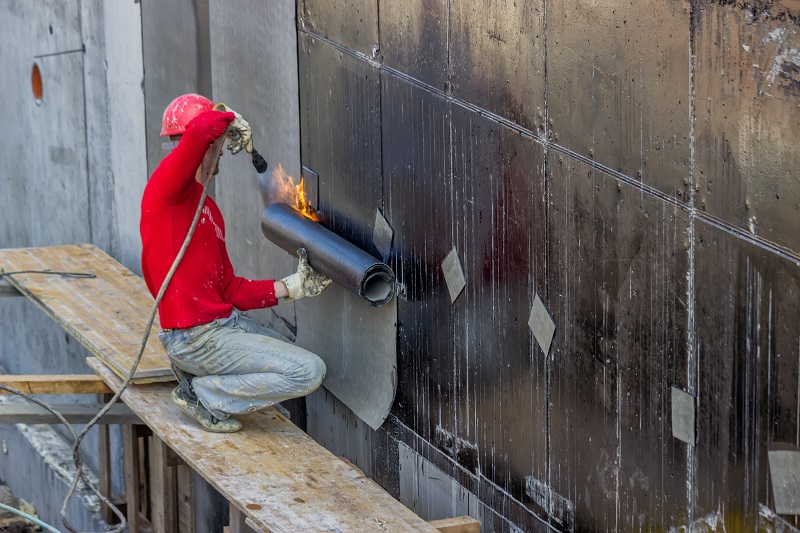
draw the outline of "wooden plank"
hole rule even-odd
[[[138,440],[135,427],[131,425],[123,426],[123,446],[124,450],[123,455],[125,482],[126,509],[127,511],[128,531],[132,532],[139,532],[142,524],[139,513],[140,501],[140,491]]]
[[[137,426],[137,452],[139,459],[139,471],[140,507],[139,511],[141,517],[145,520],[150,517],[149,506],[150,508],[150,490],[147,467],[148,465],[148,444],[149,438],[141,433]]]
[[[195,515],[194,506],[193,483],[193,470],[187,465],[181,464],[177,466],[177,487],[178,509],[177,508],[178,529],[179,533],[195,533],[195,524],[194,519]]]
[[[96,278],[83,278],[65,277],[54,274],[15,274],[3,277],[40,308],[96,356],[105,362],[120,377],[126,376],[139,349],[153,300],[143,280],[93,245],[71,245],[49,247],[0,250],[0,270],[7,272],[30,270],[93,273]],[[157,320],[134,378],[135,383],[173,380],[167,356],[156,336],[159,330]]]
[[[110,439],[110,433],[107,425],[102,425],[97,428],[98,436],[98,444],[99,478],[100,484],[99,489],[102,494],[111,501],[113,501],[112,488],[111,462]],[[110,524],[116,522],[115,516],[110,507],[102,503],[101,514],[106,523]],[[104,404],[111,400],[111,394],[100,394],[97,399]]]
[[[459,517],[437,520],[430,521],[429,524],[437,529],[441,533],[480,533],[480,522],[475,518],[468,516]]]
[[[245,524],[249,530],[250,531],[258,533],[263,533],[256,526],[252,521],[250,518],[245,518]]]
[[[0,297],[18,297],[23,296],[10,282],[0,277]]]
[[[220,434],[205,432],[170,401],[171,386],[167,384],[152,384],[129,387],[122,395],[123,401],[168,445],[187,463],[248,517],[258,530],[278,532],[315,531],[419,531],[436,532],[434,528],[396,500],[378,485],[347,465],[274,410],[270,409],[237,417],[244,425],[243,430],[235,434]],[[90,358],[87,363],[113,388],[119,387],[121,380],[100,361]]]
[[[155,531],[166,533],[176,533],[176,509],[177,501],[175,477],[175,467],[168,466],[168,447],[155,435],[151,437],[149,455],[150,490],[152,524]]]
[[[248,533],[249,527],[245,524],[246,516],[238,509],[234,503],[230,502],[229,505],[229,524],[228,529],[229,533]]]
[[[111,393],[111,390],[100,377],[94,374],[44,375],[13,375],[5,374],[0,376],[0,384],[8,386],[29,394],[104,394]],[[4,391],[0,390],[0,394],[11,394]]]
[[[28,403],[16,403],[0,403],[0,424],[56,424],[60,423],[56,417],[39,405]],[[104,404],[56,404],[50,406],[57,411],[69,422],[75,424],[86,424],[100,411]],[[109,412],[100,419],[99,424],[141,424],[140,419],[126,406],[122,404],[115,404]]]

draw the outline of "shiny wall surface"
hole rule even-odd
[[[800,121],[800,26],[782,21],[786,19],[797,21],[800,16],[800,6],[795,2],[780,2],[769,10],[748,11],[710,3],[704,6],[697,19],[696,122],[696,207],[709,215],[796,252],[800,249],[800,188],[797,181],[800,158],[797,144]]]
[[[702,408],[697,413],[698,446],[696,461],[696,477],[692,478],[699,516],[716,511],[721,500],[734,509],[750,510],[761,505],[771,507],[766,496],[774,490],[765,463],[767,451],[788,445],[796,445],[800,426],[797,415],[800,324],[800,272],[795,261],[736,237],[718,226],[703,222],[695,227],[696,279],[696,368],[698,400]],[[732,513],[725,516],[729,530],[755,530],[761,517],[754,512]],[[733,354],[725,359],[715,354]]]
[[[619,172],[671,196],[687,201],[684,181],[690,174],[690,27],[690,2],[667,0],[638,4],[616,0],[608,2],[590,2],[585,0],[547,1],[547,86],[548,118],[552,123],[550,135],[553,141],[614,171]]]
[[[450,2],[449,86],[454,96],[498,115],[534,132],[543,127],[545,100],[545,61],[544,4],[541,0],[526,2],[503,0],[483,4],[467,1]]]
[[[684,304],[687,287],[689,214],[677,206],[660,201],[586,163],[552,152],[548,164],[550,201],[547,225],[549,234],[547,293],[545,302],[559,327],[553,342],[550,381],[549,469],[559,474],[550,477],[551,489],[575,505],[575,527],[580,530],[659,530],[687,522],[689,513],[686,486],[686,446],[671,436],[670,386],[686,389],[687,308]],[[597,487],[587,497],[584,487]]]
[[[389,262],[398,277],[396,345],[399,383],[392,413],[380,431],[366,430],[331,397],[311,399],[309,430],[338,453],[353,454],[367,473],[424,515],[443,512],[434,501],[467,499],[486,530],[667,530],[686,526],[716,530],[776,530],[795,518],[775,515],[767,451],[800,445],[798,415],[800,248],[800,185],[797,180],[800,121],[798,4],[790,0],[740,5],[730,2],[659,0],[651,3],[566,1],[468,3],[453,0],[353,2],[298,1],[302,163],[320,172],[320,207],[331,214],[335,230],[369,247],[376,206],[395,231]],[[547,353],[527,323],[537,296],[556,325]],[[454,250],[465,275],[464,290],[452,301],[441,262]],[[441,486],[410,490],[414,483],[431,483],[420,464],[429,464],[451,478],[458,490],[442,500]],[[689,394],[689,411],[672,410],[674,394]],[[689,438],[672,428],[688,420]],[[399,472],[401,463],[420,472]]]

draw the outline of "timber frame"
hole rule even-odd
[[[120,396],[123,404],[115,406],[99,427],[100,488],[104,495],[111,495],[111,468],[108,424],[121,424],[123,431],[123,458],[125,473],[125,499],[113,502],[127,515],[130,531],[177,533],[195,533],[192,476],[196,471],[229,501],[230,533],[250,531],[440,531],[450,533],[479,533],[481,524],[472,517],[455,517],[426,523],[358,469],[327,451],[272,407],[239,417],[245,428],[236,434],[205,433],[170,401],[171,374],[163,347],[150,339],[134,383]],[[80,407],[67,414],[76,422],[86,422],[118,389],[135,354],[152,300],[142,280],[92,245],[0,250],[0,271],[45,270],[68,272],[92,272],[96,278],[67,278],[52,274],[17,274],[0,277],[0,296],[26,296],[92,353],[86,363],[96,374],[44,376],[0,375],[0,383],[33,394],[93,394],[99,403]],[[0,423],[51,423],[52,415],[17,402],[4,413],[0,409]],[[109,523],[115,518],[109,509],[103,509],[103,517]]]

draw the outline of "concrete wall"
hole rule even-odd
[[[296,39],[293,2],[219,1],[210,2],[211,61],[214,99],[229,104],[251,122],[255,147],[270,164],[267,173],[260,175],[254,171],[250,158],[244,154],[224,157],[216,184],[217,200],[225,216],[226,226],[234,237],[227,245],[232,262],[241,275],[258,279],[266,277],[283,277],[294,269],[294,261],[263,238],[260,228],[260,218],[266,199],[263,194],[272,178],[272,171],[280,166],[292,176],[300,176],[299,132]],[[296,324],[294,306],[283,306],[251,312],[251,316],[292,339],[297,334],[291,330]]]
[[[216,46],[212,57],[208,1],[158,3],[85,1],[45,2],[36,6],[11,0],[0,5],[0,65],[7,75],[6,94],[0,102],[0,116],[13,127],[0,134],[0,155],[6,163],[0,174],[0,248],[93,242],[136,273],[140,273],[139,204],[148,176],[165,154],[159,134],[161,115],[168,102],[183,92],[196,92],[229,101],[249,117],[269,116],[270,120],[253,120],[257,147],[270,162],[299,175],[295,4],[227,6],[214,2]],[[0,362],[12,373],[87,373],[84,360],[88,353],[25,299],[8,298],[0,301]],[[219,200],[241,238],[231,242],[231,255],[240,272],[255,277],[272,268],[268,254],[256,251],[266,245],[257,226],[263,204],[259,182],[249,162],[242,157],[223,159],[223,177],[230,177],[231,187],[222,187]],[[62,478],[40,467],[44,459],[23,433],[4,427],[14,460],[3,462],[3,471],[18,463],[26,465],[0,474],[0,479],[9,479],[19,495],[35,503],[38,488]],[[227,508],[209,485],[195,479],[196,498],[205,504],[197,516],[197,531],[216,531],[227,519]],[[63,493],[57,484],[42,503],[43,518],[58,526],[57,512]],[[44,98],[38,104],[31,95],[31,70],[34,60],[40,65],[44,86]],[[88,463],[96,468],[96,438],[91,433],[84,443]],[[276,329],[285,331],[284,322],[268,311],[255,314]],[[114,478],[116,494],[122,493],[122,470],[117,453]],[[89,530],[96,527],[89,521],[97,519],[91,510],[75,523]],[[280,272],[289,273],[295,265],[284,253],[279,259]],[[48,435],[66,445],[64,430],[52,427]],[[293,408],[297,422],[303,424],[302,402]],[[120,434],[113,432],[112,450],[121,450]],[[225,25],[247,20],[246,32]],[[212,92],[212,58],[219,82]],[[55,401],[86,401],[80,397],[49,398]],[[233,68],[246,60],[250,69]],[[255,72],[261,73],[255,81],[246,79]],[[265,47],[272,51],[267,55],[258,54]]]
[[[140,5],[134,1],[109,3],[98,0],[29,2],[10,0],[0,4],[0,65],[3,72],[4,97],[0,101],[0,114],[6,127],[0,133],[0,213],[0,248],[93,242],[135,271],[139,271],[138,205],[146,178],[142,77]],[[89,354],[25,298],[0,299],[0,363],[11,373],[51,374],[91,372],[83,361]],[[58,511],[67,488],[65,476],[45,465],[39,441],[67,444],[63,428],[36,429],[36,436],[12,426],[2,428],[11,461],[3,461],[0,478],[8,479],[19,496],[38,505],[43,520],[60,527]],[[115,494],[122,493],[121,442],[119,432],[111,430]],[[70,515],[75,526],[91,530],[99,527],[97,515],[79,506],[76,498]],[[38,103],[31,92],[31,68],[36,62],[42,73],[43,97]],[[96,437],[92,431],[84,442],[88,465],[97,470]],[[54,402],[96,401],[88,397],[47,397]]]
[[[318,201],[330,227],[370,251],[376,208],[396,231],[389,260],[401,285],[401,295],[379,313],[351,304],[334,288],[317,301],[252,313],[261,322],[335,358],[379,352],[397,357],[397,397],[384,427],[373,431],[327,390],[307,398],[308,432],[337,454],[344,455],[427,519],[463,511],[480,518],[485,530],[645,530],[687,527],[734,530],[777,529],[784,523],[768,511],[775,506],[766,452],[779,446],[800,446],[798,413],[800,252],[800,187],[797,183],[799,8],[793,0],[748,3],[667,0],[645,3],[588,0],[476,3],[448,1],[309,0],[276,2],[183,0],[176,2],[7,2],[0,5],[0,62],[7,94],[0,102],[0,116],[15,127],[0,133],[0,248],[93,241],[138,273],[138,201],[147,176],[164,155],[158,133],[162,110],[178,93],[199,92],[240,110],[254,126],[256,146],[271,164],[298,176],[302,164],[320,173]],[[270,175],[256,176],[246,156],[224,157],[215,195],[226,217],[232,261],[243,276],[277,277],[292,270],[295,262],[265,241],[257,227]],[[0,300],[0,361],[12,372],[82,372],[85,353],[25,300]],[[455,247],[467,284],[453,303],[440,264]],[[39,106],[30,95],[30,68],[35,59],[43,70],[46,94]],[[210,502],[204,528],[224,522],[218,498],[206,487],[199,496]],[[380,344],[344,335],[354,323],[378,333]],[[527,325],[537,298],[548,313]],[[549,318],[556,328],[551,344],[540,340]],[[686,423],[694,437],[673,433],[673,421]],[[672,408],[682,393],[689,396],[689,409]],[[306,413],[301,402],[291,406],[301,425]]]
[[[144,66],[141,53],[142,47],[141,12],[138,2],[104,3],[103,27],[105,32],[106,92],[108,96],[108,129],[107,140],[110,150],[110,166],[109,171],[113,184],[112,188],[115,219],[114,233],[119,241],[116,257],[122,264],[137,273],[141,273],[141,242],[139,234],[140,202],[148,176],[144,137],[145,125],[145,101],[143,89]],[[90,148],[101,141],[101,137],[90,141]]]

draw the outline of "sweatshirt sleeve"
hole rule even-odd
[[[274,280],[251,280],[236,276],[228,255],[224,241],[219,240],[220,251],[223,263],[223,276],[224,300],[238,309],[243,311],[271,307],[277,305],[278,301],[275,294]]]
[[[190,192],[190,185],[194,179],[197,168],[201,165],[209,144],[206,140],[199,136],[188,132],[181,139],[175,149],[163,159],[151,177],[151,186],[161,201],[168,205],[177,205],[186,200]]]

